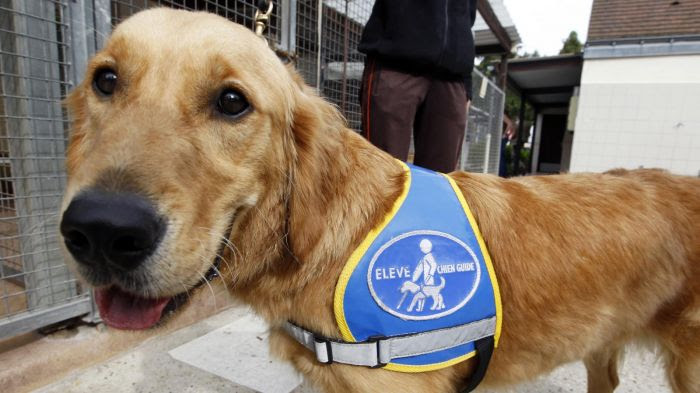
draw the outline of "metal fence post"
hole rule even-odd
[[[318,0],[317,7],[317,45],[316,82],[316,86],[319,92],[323,91],[322,90],[322,82],[321,78],[322,62],[323,33],[323,0]]]
[[[95,41],[93,50],[89,53],[91,55],[103,48],[112,29],[111,21],[112,19],[110,8],[110,0],[93,0],[94,23]]]
[[[493,129],[494,133],[493,153],[495,165],[494,169],[491,173],[498,175],[500,171],[501,155],[503,153],[501,149],[501,142],[503,135],[503,121],[506,97],[507,91],[498,89],[494,87],[495,91],[493,97],[494,103],[492,112],[494,121]]]
[[[297,4],[297,0],[280,0],[280,26],[281,24],[280,48],[290,53],[294,53],[296,50],[296,34]]]
[[[70,38],[71,42],[70,51],[72,62],[71,84],[75,87],[82,81],[90,57],[103,47],[111,30],[110,0],[72,0],[69,9],[71,20]],[[90,291],[90,312],[82,319],[87,322],[96,323],[101,321],[98,309],[94,301],[93,291]]]
[[[85,0],[72,0],[69,4],[69,11],[71,27],[70,30],[70,39],[71,71],[71,75],[70,82],[73,87],[77,86],[87,67],[88,57],[88,29],[86,26],[86,20],[92,20],[92,18],[88,19],[86,13]]]

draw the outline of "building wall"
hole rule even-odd
[[[667,169],[675,173],[699,176],[700,172],[700,71],[700,55],[686,55],[615,59],[588,59],[584,61],[578,112],[575,129],[570,171],[575,172],[589,171],[598,172],[620,167],[627,168],[651,167]]]

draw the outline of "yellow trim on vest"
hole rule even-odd
[[[473,229],[477,239],[488,270],[494,292],[494,296],[496,311],[496,329],[494,337],[494,345],[497,347],[501,332],[502,314],[502,310],[500,294],[500,290],[495,272],[492,263],[491,258],[475,219],[461,191],[455,182],[450,176],[443,174],[448,180],[456,194]]]
[[[357,342],[352,334],[346,320],[343,302],[346,289],[352,274],[366,252],[376,238],[392,220],[402,205],[406,198],[410,187],[411,179],[410,170],[406,164],[397,160],[402,166],[406,175],[406,178],[402,192],[394,203],[392,209],[388,212],[383,221],[369,232],[365,238],[354,251],[345,265],[341,273],[335,290],[334,301],[334,310],[336,321],[341,332],[343,339],[348,342]]]
[[[456,358],[446,361],[438,363],[427,365],[406,365],[402,364],[390,363],[383,367],[383,369],[394,371],[410,373],[423,372],[433,371],[448,367],[456,364],[471,358],[475,356],[476,350]]]

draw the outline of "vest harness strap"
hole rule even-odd
[[[454,327],[407,335],[391,337],[378,337],[362,342],[347,342],[328,338],[314,333],[289,322],[283,326],[284,330],[298,342],[313,352],[320,363],[326,364],[337,363],[374,368],[383,367],[394,359],[428,353],[441,349],[453,347],[471,342],[475,343],[477,354],[477,365],[465,388],[460,392],[465,393],[473,391],[481,382],[488,368],[494,346],[494,338],[493,333],[496,326],[496,316],[486,319]]]
[[[418,333],[389,337],[375,337],[370,340],[362,342],[348,342],[330,339],[304,329],[290,322],[285,323],[284,329],[300,343],[315,353],[317,360],[322,363],[327,364],[332,362],[361,366],[376,367],[385,365],[395,359],[428,353],[476,341],[485,337],[492,336],[496,325],[496,317],[486,319],[458,326]]]

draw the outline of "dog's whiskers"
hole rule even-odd
[[[233,255],[232,256],[240,260],[244,259],[242,252],[237,248],[238,247],[226,237],[219,234],[215,231],[210,228],[202,227],[198,227],[198,228],[206,230],[210,235],[214,235],[217,239],[223,242],[225,247],[229,249]],[[231,267],[227,260],[222,257],[224,264],[226,262],[227,268],[231,269]]]
[[[223,241],[225,247],[231,251],[233,257],[243,260],[243,255],[233,243],[227,238],[219,234],[211,228],[203,227],[198,227],[198,229],[202,229],[206,231],[211,235],[213,235],[219,240]],[[217,253],[216,256],[219,257],[222,262],[226,264],[227,269],[233,271],[229,261],[222,256]],[[204,249],[203,243],[199,238],[198,241]]]
[[[198,273],[206,284],[209,289],[213,299],[214,303],[214,309],[216,310],[220,309],[218,307],[217,301],[216,294],[213,288],[210,283],[206,278],[201,272],[198,272]]]
[[[233,281],[235,281],[235,271],[231,267],[227,260],[217,252],[215,255],[221,262],[225,263]],[[220,269],[213,264],[211,268],[222,278],[222,281],[225,288],[225,291],[229,292],[230,290],[227,284],[224,276]],[[207,262],[210,259],[206,256],[202,255],[198,253],[198,257],[203,261]],[[197,240],[202,248],[205,248],[203,243],[199,238]],[[205,282],[206,280],[208,284],[208,279],[207,281],[205,277]]]
[[[183,292],[187,298],[188,302],[191,300],[191,296],[190,295],[189,288],[182,282],[183,281],[178,279],[178,281],[183,288],[184,288],[184,292]]]

